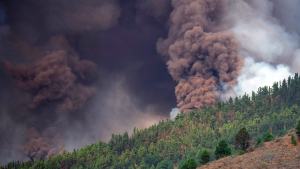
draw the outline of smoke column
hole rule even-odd
[[[52,52],[48,55],[28,65],[21,64],[14,66],[9,62],[3,59],[4,69],[13,79],[15,85],[20,89],[30,95],[29,96],[28,106],[30,110],[34,110],[40,106],[55,103],[56,105],[56,112],[71,112],[82,109],[89,98],[96,93],[96,89],[92,87],[86,86],[96,81],[97,76],[96,69],[96,64],[90,61],[84,60],[79,60],[79,57],[63,50],[60,50]],[[59,135],[59,134],[55,127],[48,127],[41,136],[35,128],[29,129],[28,133],[27,142],[19,149],[24,155],[23,160],[28,160],[29,157],[39,158],[41,156],[47,157],[52,156],[62,151],[63,146],[63,142]],[[58,42],[57,40],[53,42]]]
[[[27,157],[23,158],[23,161],[26,161],[30,159],[28,157],[40,158],[39,157],[43,156],[47,158],[49,158],[49,156],[53,156],[62,151],[64,147],[63,140],[61,140],[58,133],[57,132],[55,127],[50,127],[45,130],[42,135],[34,128],[33,127],[28,130],[27,142],[28,141],[25,145],[20,148],[20,152],[21,152]]]
[[[231,96],[233,97],[254,91],[259,87],[267,85],[271,86],[274,81],[278,81],[299,71],[299,42],[300,24],[298,24],[297,19],[300,14],[296,7],[300,5],[300,1],[295,1],[283,2],[275,0],[255,0],[251,1],[247,0],[233,0],[223,1],[211,0],[195,1],[173,0],[172,5],[174,9],[170,15],[169,34],[167,39],[160,39],[157,44],[157,51],[168,59],[167,64],[170,73],[174,80],[179,82],[175,90],[178,106],[184,112],[190,109],[200,108],[205,104],[215,104],[216,99],[227,100]]]
[[[214,105],[218,97],[220,82],[228,86],[232,86],[236,84],[236,79],[239,74],[243,64],[242,57],[238,53],[238,43],[234,38],[233,34],[229,32],[224,32],[220,23],[222,16],[226,13],[225,9],[228,3],[223,0],[173,0],[172,5],[174,9],[170,15],[170,25],[168,39],[159,39],[157,45],[157,49],[160,54],[169,57],[167,64],[169,71],[174,80],[178,81],[175,91],[178,104],[177,105],[184,113],[191,109],[200,108],[206,104]]]

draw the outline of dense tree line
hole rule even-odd
[[[59,169],[64,168],[73,169],[118,168],[136,168],[140,169],[167,168],[173,168],[175,164],[180,168],[189,159],[193,158],[198,166],[200,165],[201,155],[204,151],[208,151],[212,161],[223,156],[215,156],[216,148],[221,139],[223,146],[225,141],[233,153],[240,151],[233,149],[235,136],[241,128],[245,127],[249,133],[251,140],[263,139],[266,135],[268,131],[274,135],[284,136],[289,129],[296,127],[300,114],[300,84],[297,72],[294,77],[290,77],[282,82],[275,82],[271,88],[267,86],[259,88],[257,92],[253,92],[251,97],[245,93],[243,96],[232,98],[225,102],[218,101],[214,107],[210,106],[205,106],[200,110],[190,111],[186,116],[181,113],[177,115],[174,121],[168,120],[153,125],[148,128],[139,130],[134,127],[131,137],[126,131],[124,134],[113,134],[109,142],[107,143],[101,141],[71,152],[64,152],[46,160],[42,157],[39,159],[32,159],[26,162],[12,162],[5,166],[1,166],[0,169]]]

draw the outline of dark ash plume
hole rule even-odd
[[[48,128],[41,134],[34,128],[33,127],[28,130],[27,141],[27,143],[18,150],[23,153],[25,156],[22,161],[28,161],[30,157],[34,157],[36,159],[40,158],[42,156],[49,158],[49,156],[53,156],[62,151],[64,146],[63,142],[60,138],[59,132],[58,134],[57,132],[57,128],[55,127],[50,127]]]
[[[22,65],[24,64],[13,66],[10,62],[3,60],[5,70],[8,74],[12,76],[15,82],[16,86],[32,94],[32,98],[28,108],[34,109],[41,104],[49,101],[53,101],[62,100],[62,103],[57,104],[57,110],[61,110],[74,111],[82,108],[88,98],[92,96],[96,91],[96,89],[82,85],[82,82],[85,82],[85,78],[96,72],[96,65],[92,62],[84,60],[81,62],[77,56],[70,56],[64,51],[56,51],[40,60],[35,62],[31,65]]]
[[[169,35],[167,39],[160,39],[157,44],[157,49],[160,54],[170,57],[167,63],[168,69],[174,80],[179,82],[175,91],[179,108],[185,112],[190,109],[200,108],[205,104],[215,104],[218,95],[217,88],[221,82],[229,86],[236,84],[236,79],[240,72],[243,62],[242,58],[237,54],[238,44],[233,35],[227,32],[217,32],[223,29],[223,25],[218,25],[222,17],[225,13],[225,9],[227,2],[223,0],[173,0],[172,3],[174,9],[170,16],[171,25],[169,31]]]

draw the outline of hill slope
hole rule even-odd
[[[220,168],[225,169],[248,169],[261,168],[284,169],[296,169],[300,168],[300,144],[297,138],[297,146],[291,145],[291,134],[295,136],[295,132],[293,133],[289,134],[282,137],[276,138],[275,140],[265,143],[263,147],[258,147],[251,152],[246,153],[243,155],[233,155],[213,162],[207,165],[201,166],[196,169],[216,169]]]

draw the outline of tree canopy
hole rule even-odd
[[[216,159],[222,158],[227,156],[231,155],[231,150],[228,146],[225,140],[226,139],[222,139],[219,143],[218,147],[217,145],[216,148],[215,153]]]
[[[244,151],[245,151],[249,148],[250,144],[250,134],[247,132],[245,127],[244,127],[240,129],[238,133],[238,134],[235,135],[235,139],[234,143],[235,149],[240,149]]]

